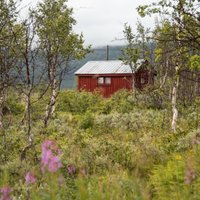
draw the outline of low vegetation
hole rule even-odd
[[[40,119],[44,112],[42,102],[36,103],[32,113],[34,142],[34,146],[26,152],[25,160],[20,160],[20,153],[26,144],[26,126],[18,122],[23,118],[24,106],[23,97],[18,98],[14,95],[9,97],[10,112],[6,114],[6,121],[9,126],[1,135],[0,164],[1,187],[2,199],[76,199],[86,200],[91,199],[158,199],[199,199],[200,174],[200,157],[199,150],[200,134],[199,99],[190,107],[180,107],[181,112],[177,133],[173,133],[170,126],[171,114],[167,108],[167,102],[160,108],[150,100],[157,98],[151,96],[147,102],[146,95],[138,94],[138,100],[133,100],[132,94],[126,91],[120,91],[109,99],[103,99],[100,95],[84,92],[80,93],[73,91],[62,91],[58,99],[55,113],[46,130]]]

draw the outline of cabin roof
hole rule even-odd
[[[107,61],[89,61],[78,70],[75,73],[75,75],[88,74],[127,74],[132,73],[130,66],[123,63],[123,61],[117,60],[111,60]],[[136,71],[138,70],[143,63],[144,61],[143,59],[139,59],[137,63],[137,67],[138,66]]]

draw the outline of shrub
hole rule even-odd
[[[5,107],[5,109],[9,109],[7,111],[8,114],[9,112],[9,110],[12,114],[17,115],[22,114],[24,112],[25,108],[25,107],[19,98],[15,98],[17,97],[15,96],[16,97],[12,96],[10,97],[9,98],[7,104],[8,104],[8,108]]]
[[[102,99],[98,94],[98,93],[93,94],[89,92],[85,92],[85,91],[80,92],[73,90],[67,90],[69,91],[64,91],[60,92],[60,95],[59,95],[57,104],[56,109],[57,112],[61,111],[64,112],[70,112],[76,114],[80,113],[84,113],[89,110],[90,110],[95,107],[95,105],[99,103]]]
[[[81,116],[80,121],[80,128],[83,129],[93,128],[94,124],[94,117],[92,113],[88,111],[89,112],[87,112],[83,115]]]
[[[79,178],[76,182],[78,189],[78,199],[83,200],[93,199],[100,200],[104,199],[105,200],[109,200],[113,199],[118,200],[129,200],[136,199],[140,200],[145,199],[144,194],[142,194],[141,190],[141,186],[134,180],[125,173],[119,172],[118,171],[118,175],[111,175],[113,174],[103,176],[101,177],[96,177],[94,176],[89,179],[85,179]]]
[[[165,200],[172,199],[184,199],[182,200],[195,199],[195,200],[199,199],[200,192],[199,191],[200,181],[199,174],[200,176],[199,159],[199,149],[195,152],[197,152],[196,157],[194,152],[190,152],[190,153],[184,155],[178,154],[174,154],[171,158],[167,163],[166,165],[161,165],[155,166],[153,170],[152,169],[152,174],[150,178],[150,182],[152,185],[153,199]]]

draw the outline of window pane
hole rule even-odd
[[[145,78],[142,77],[141,80],[141,84],[145,84],[146,82]]]
[[[105,77],[105,84],[111,84],[111,78],[109,77]]]
[[[103,84],[104,82],[104,78],[102,77],[98,77],[98,84]]]

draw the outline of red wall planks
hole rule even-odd
[[[94,92],[96,90],[100,91],[101,94],[105,97],[109,97],[116,92],[121,89],[125,89],[130,90],[132,89],[132,74],[108,74],[94,75],[90,75],[84,74],[86,75],[78,75],[78,87],[79,91],[81,90],[85,90],[90,92]],[[148,70],[141,70],[134,74],[136,82],[136,87],[140,89],[144,88],[144,86],[148,84],[150,79]],[[111,84],[98,84],[98,77],[111,77]],[[143,84],[141,81],[143,78]]]
[[[111,84],[101,84],[99,85],[97,81],[97,77],[91,76],[78,76],[78,89],[80,90],[84,90],[92,92],[96,90],[100,91],[104,97],[108,97],[115,93],[116,92],[121,89],[126,89],[130,90],[131,88],[131,80],[132,80],[131,76],[126,77],[124,76],[105,76],[105,75],[101,77],[111,77]]]

